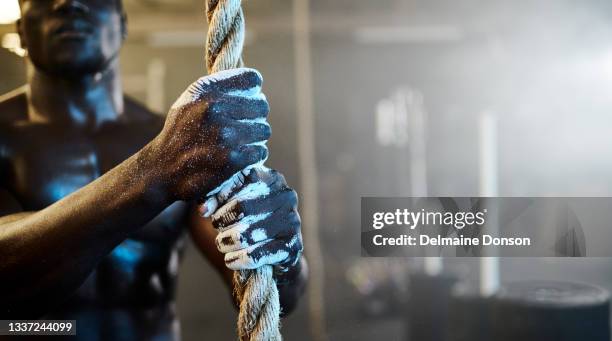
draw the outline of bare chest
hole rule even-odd
[[[2,150],[5,160],[2,172],[3,184],[17,199],[25,211],[39,210],[54,203],[98,178],[135,153],[153,138],[156,132],[154,128],[118,127],[94,134],[66,133],[32,127],[29,129],[18,129],[4,133],[2,137],[7,141]],[[169,300],[173,296],[175,279],[184,237],[184,226],[188,208],[186,203],[178,202],[167,208],[123,242],[101,261],[99,265],[75,295],[75,301],[84,303],[88,302],[105,303],[113,306],[143,304]]]

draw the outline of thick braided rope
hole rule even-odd
[[[234,275],[234,286],[235,294],[240,303],[240,310],[238,318],[238,336],[241,341],[279,341],[283,339],[280,333],[280,312],[279,295],[273,275],[273,270],[271,266],[265,266],[255,270],[237,271]],[[243,66],[241,57],[244,43],[245,29],[244,17],[241,5],[241,0],[207,0],[207,17],[209,24],[206,45],[206,63],[209,74],[229,69]]]

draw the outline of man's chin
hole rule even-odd
[[[46,73],[62,78],[79,78],[90,75],[98,73],[104,71],[107,64],[100,61],[73,61],[65,61],[52,63],[42,68]]]

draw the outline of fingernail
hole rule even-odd
[[[201,217],[206,217],[207,212],[208,210],[206,204],[203,203],[198,206],[198,212]]]

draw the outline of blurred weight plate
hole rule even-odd
[[[509,283],[503,286],[492,306],[493,339],[500,341],[520,340],[525,341],[610,341],[609,306],[610,299],[607,291],[601,288],[585,284],[547,281]]]

